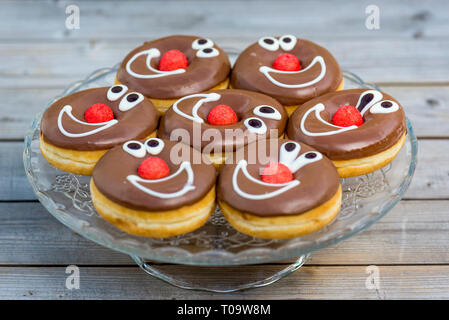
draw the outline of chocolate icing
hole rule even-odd
[[[385,114],[366,111],[364,115],[364,124],[356,129],[325,136],[311,136],[304,133],[300,127],[301,120],[305,115],[307,111],[319,103],[324,104],[325,110],[320,113],[322,118],[330,123],[333,115],[339,107],[346,105],[356,105],[362,93],[366,92],[369,89],[352,89],[327,94],[312,100],[300,106],[292,115],[289,121],[287,132],[289,138],[305,143],[315,148],[332,160],[342,160],[355,159],[370,156],[383,151],[393,146],[406,131],[406,127],[404,111],[398,102],[393,98],[384,92],[382,100],[390,100],[395,102],[399,105],[399,109],[394,112]],[[323,132],[333,130],[316,118],[313,112],[309,114],[305,123],[306,129],[315,132]],[[371,101],[366,95],[362,100],[361,105],[365,105]],[[385,103],[392,104],[388,102],[381,102]]]
[[[231,83],[232,88],[237,88],[260,92],[271,96],[286,106],[297,105],[305,102],[313,98],[335,90],[337,89],[342,80],[342,74],[339,65],[331,53],[324,48],[310,41],[297,38],[296,45],[290,51],[285,51],[281,47],[273,52],[262,47],[256,42],[243,51],[238,58],[232,70]],[[259,69],[262,66],[266,66],[271,67],[275,59],[282,53],[289,53],[295,55],[300,61],[302,70],[306,69],[316,56],[322,56],[326,67],[326,72],[323,79],[316,83],[303,88],[284,88],[276,85],[269,81]],[[320,65],[316,64],[306,72],[294,74],[272,74],[273,78],[285,84],[299,84],[309,82],[318,76],[321,70]]]
[[[214,186],[216,178],[216,172],[214,166],[209,164],[195,162],[191,162],[192,169],[194,178],[193,183],[195,189],[189,191],[183,195],[166,199],[150,195],[138,189],[127,180],[127,175],[137,175],[137,171],[140,164],[148,157],[155,156],[162,158],[170,168],[170,176],[177,171],[180,165],[170,161],[172,149],[178,143],[164,140],[165,145],[161,152],[157,155],[152,155],[148,153],[142,158],[135,157],[124,151],[121,145],[115,147],[106,153],[98,162],[93,171],[92,177],[98,190],[109,199],[123,206],[133,209],[151,211],[165,211],[179,208],[186,205],[190,205],[202,199],[210,190]],[[178,191],[186,184],[187,178],[187,174],[185,171],[180,174],[166,181],[150,184],[140,183],[158,192],[171,193]],[[192,161],[195,153],[199,152],[184,145],[184,148],[190,149],[190,154],[186,159]]]
[[[283,143],[288,143],[288,139],[279,139],[276,147],[271,145],[269,140],[255,142],[245,147],[243,155],[238,152],[234,155],[233,164],[225,164],[221,169],[217,186],[217,193],[218,199],[224,201],[232,207],[241,211],[263,217],[296,215],[312,209],[331,199],[337,191],[339,186],[339,177],[336,169],[330,160],[324,157],[320,160],[309,164],[296,171],[293,175],[295,179],[300,181],[299,185],[276,196],[266,199],[256,200],[243,197],[237,193],[233,187],[232,178],[238,162],[241,159],[245,159],[249,163],[247,167],[249,174],[256,179],[260,179],[260,171],[270,162],[279,162],[279,151]],[[258,184],[250,180],[240,171],[237,178],[239,187],[246,192],[253,194],[264,194],[280,188],[276,185],[270,186],[266,186]],[[270,156],[268,161],[263,161],[260,156],[252,159],[256,160],[251,163],[248,148],[256,147],[256,149],[250,149],[252,155],[254,150]],[[305,154],[315,150],[304,144],[300,143],[301,148],[299,155]]]
[[[160,114],[155,108],[149,99],[145,99],[130,110],[126,111],[120,111],[119,108],[120,101],[129,93],[134,91],[130,90],[115,101],[109,101],[107,97],[108,87],[101,87],[80,91],[62,98],[53,103],[43,114],[41,125],[41,132],[46,142],[62,148],[84,151],[109,149],[116,145],[131,139],[143,139],[152,133],[157,127]],[[81,121],[85,121],[84,116],[84,112],[92,105],[97,103],[103,103],[107,105],[112,109],[114,116],[118,123],[102,131],[83,137],[68,137],[61,132],[58,126],[58,117],[64,106],[68,105],[72,106],[72,113],[74,117]],[[62,123],[65,130],[72,133],[81,133],[89,131],[94,127],[74,122],[67,114],[63,114]]]
[[[184,117],[175,112],[172,107],[163,115],[158,132],[158,136],[165,139],[169,139],[173,130],[180,128],[188,130],[190,138],[190,145],[202,149],[207,145],[216,146],[221,146],[222,151],[232,151],[248,143],[248,136],[243,139],[226,139],[225,129],[240,129],[243,131],[247,131],[244,120],[251,117],[256,117],[264,122],[267,127],[267,135],[261,135],[251,134],[250,138],[264,139],[271,136],[270,129],[278,129],[278,136],[282,135],[285,129],[288,117],[285,110],[281,104],[271,97],[258,93],[243,90],[231,89],[226,89],[207,92],[220,94],[221,98],[217,101],[205,102],[199,109],[198,116],[205,121],[199,125],[201,137],[206,130],[217,130],[223,139],[219,141],[199,141],[194,134],[194,122],[190,119]],[[207,123],[207,116],[212,108],[221,104],[229,105],[236,113],[240,121],[231,125],[215,126]],[[281,115],[281,120],[270,119],[258,116],[254,114],[253,109],[260,105],[268,105],[274,107]],[[178,104],[179,109],[190,115],[192,114],[192,107],[202,98],[198,97],[184,100]]]
[[[146,96],[151,98],[166,99],[173,99],[210,89],[227,79],[230,71],[230,62],[225,52],[215,44],[213,47],[219,51],[219,55],[214,57],[206,58],[200,58],[196,56],[197,50],[192,48],[192,44],[195,40],[203,38],[195,36],[175,35],[158,39],[148,42],[130,52],[121,63],[117,75],[117,80],[122,83],[142,93]],[[129,74],[126,70],[126,64],[133,56],[143,51],[156,47],[160,52],[160,57],[151,60],[151,64],[154,68],[158,68],[159,61],[163,54],[169,50],[176,49],[184,53],[188,61],[188,66],[184,73],[170,75],[156,78],[146,79],[137,78]],[[155,74],[146,67],[146,54],[136,59],[131,65],[132,70],[141,74]]]

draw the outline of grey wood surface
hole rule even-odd
[[[81,11],[81,29],[68,31],[65,27],[65,8],[71,1],[0,1],[0,299],[97,299],[130,298],[142,299],[225,298],[237,299],[324,298],[411,299],[449,298],[449,32],[449,1],[373,1],[380,7],[381,29],[372,31],[365,28],[365,7],[372,2],[356,1],[188,1],[77,1]],[[175,33],[200,34],[212,38],[225,49],[241,49],[261,36],[291,33],[318,42],[332,51],[344,69],[353,71],[367,81],[374,82],[401,101],[419,139],[418,165],[414,179],[405,197],[388,215],[364,232],[343,242],[314,254],[303,268],[271,286],[228,295],[192,292],[173,287],[140,271],[128,256],[100,246],[81,237],[58,222],[37,202],[24,174],[22,162],[23,137],[34,115],[42,110],[48,101],[72,82],[83,78],[94,69],[115,65],[130,49],[146,40]],[[78,291],[65,289],[65,267],[72,264],[80,265],[81,287]],[[368,265],[377,265],[380,271],[380,290],[368,290],[365,285]],[[258,272],[270,272],[288,261],[253,267]],[[222,281],[219,271],[201,271],[213,281]],[[179,272],[183,266],[162,265],[167,271]],[[242,268],[235,268],[236,279],[241,276]]]

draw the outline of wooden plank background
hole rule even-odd
[[[0,299],[93,299],[132,298],[141,299],[224,298],[238,299],[323,298],[412,299],[449,298],[449,5],[447,1],[310,1],[189,1],[0,1],[0,154]],[[332,51],[343,68],[356,73],[367,81],[374,82],[402,102],[419,138],[418,165],[414,179],[405,197],[386,217],[364,232],[342,243],[315,253],[303,268],[271,286],[227,295],[188,291],[176,288],[148,276],[138,269],[128,256],[104,248],[77,235],[54,219],[37,201],[25,177],[22,163],[23,137],[34,115],[42,110],[48,101],[70,83],[83,78],[94,69],[114,65],[131,49],[146,40],[176,33],[197,34],[212,38],[222,47],[240,50],[263,35],[293,34],[316,41]],[[75,2],[81,10],[80,30],[67,30],[65,26],[65,7]],[[65,289],[65,266],[77,264],[81,271],[81,290]],[[380,30],[365,29],[365,7],[374,3],[380,7]],[[380,272],[380,290],[370,290],[365,287],[368,265],[378,265]],[[212,269],[206,276],[220,282],[221,275]],[[169,271],[183,270],[183,266],[162,265]],[[263,265],[265,272],[279,268],[279,264]],[[234,268],[237,275],[242,268]]]

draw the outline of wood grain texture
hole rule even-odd
[[[0,13],[0,40],[37,40],[48,39],[56,41],[99,38],[105,39],[141,38],[180,33],[201,33],[218,37],[229,37],[252,38],[267,34],[279,34],[297,32],[306,37],[317,39],[323,38],[364,39],[370,35],[378,38],[401,39],[431,37],[446,38],[449,25],[446,14],[449,10],[449,5],[445,0],[426,2],[417,0],[409,1],[404,0],[398,1],[378,0],[374,3],[380,8],[381,23],[378,32],[374,33],[365,28],[366,6],[371,3],[356,1],[341,3],[330,1],[276,1],[275,5],[270,1],[184,1],[180,0],[176,1],[75,1],[81,10],[80,30],[69,30],[65,28],[66,6],[74,2],[68,1],[23,1],[19,4],[15,1],[2,1],[2,9]],[[24,20],[28,23],[16,23]]]
[[[9,63],[0,65],[0,87],[13,88],[21,87],[28,88],[57,87],[66,86],[75,81],[82,79],[95,69],[113,66],[122,60],[130,50],[153,38],[148,37],[137,40],[83,40],[64,43],[42,41],[38,43],[30,42],[20,43],[0,42],[0,58]],[[385,83],[399,82],[404,83],[422,83],[427,81],[434,83],[449,83],[449,58],[449,40],[439,39],[426,39],[394,40],[371,38],[365,39],[312,39],[332,52],[343,69],[356,73],[366,81]],[[226,39],[213,37],[214,41],[225,49],[233,48],[239,51],[259,39],[262,34],[249,40],[243,40],[239,37]],[[236,58],[232,55],[231,60]]]
[[[320,265],[336,265],[373,264],[380,265],[391,264],[395,265],[414,264],[449,264],[449,221],[447,217],[447,209],[449,201],[402,201],[393,210],[377,223],[360,234],[334,246],[312,254],[307,264]],[[67,228],[50,215],[40,203],[32,202],[30,203],[0,203],[0,218],[3,222],[0,226],[0,242],[2,246],[0,253],[0,265],[66,265],[70,264],[83,265],[135,265],[128,256],[100,246],[78,235]]]
[[[366,266],[306,266],[269,286],[231,294],[217,294],[179,289],[147,275],[136,267],[129,268],[117,267],[80,267],[80,289],[67,290],[65,286],[66,276],[64,267],[0,267],[0,288],[8,288],[0,291],[0,299],[187,299],[266,299],[424,299],[449,299],[449,266],[386,266],[379,266],[380,284],[379,290],[365,288],[365,283],[367,279]],[[165,272],[183,272],[187,278],[198,277],[194,272],[187,272],[183,266],[163,266]],[[221,283],[225,281],[223,271],[210,269],[207,273],[210,281]],[[235,267],[228,270],[231,277],[238,277],[242,267]],[[264,272],[269,272],[278,267],[265,265]],[[245,267],[255,270],[257,267]],[[258,274],[254,270],[253,276]]]

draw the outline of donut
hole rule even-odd
[[[124,85],[113,85],[115,86],[89,89],[77,92],[62,98],[53,103],[44,113],[42,117],[40,137],[40,149],[43,156],[50,164],[59,169],[76,174],[91,175],[94,165],[109,149],[130,139],[142,139],[156,135],[156,130],[160,115],[151,102],[138,92],[130,90]]]
[[[174,35],[147,42],[130,52],[122,62],[118,70],[116,78],[116,83],[122,83],[133,89],[143,93],[146,97],[150,98],[158,110],[163,113],[178,99],[184,96],[208,90],[227,88],[230,69],[230,62],[225,52],[209,39],[196,36]]]
[[[125,232],[141,236],[161,238],[169,237],[193,231],[204,224],[215,209],[215,190],[216,172],[214,166],[194,159],[195,154],[199,152],[185,145],[171,141],[154,138],[150,138],[144,141],[131,140],[113,148],[104,155],[98,162],[93,171],[90,187],[93,204],[100,215],[106,220]]]
[[[341,177],[350,177],[362,175],[376,170],[391,162],[396,156],[404,144],[406,135],[406,125],[404,112],[402,106],[391,96],[378,90],[364,89],[352,89],[327,94],[312,100],[304,104],[293,113],[289,121],[287,132],[289,138],[312,146],[332,160]]]
[[[250,142],[254,140],[283,136],[288,117],[282,105],[273,98],[259,93],[235,89],[224,89],[186,96],[176,101],[170,109],[163,115],[158,132],[158,137],[171,140],[181,141],[201,151],[208,161],[214,163],[218,168],[227,156]]]
[[[218,204],[224,216],[233,227],[243,233],[260,238],[271,239],[285,239],[299,236],[319,230],[332,221],[339,211],[341,206],[341,188],[337,171],[331,161],[314,149],[302,143],[284,139],[270,139],[254,142],[243,148],[234,155],[231,163],[226,163],[222,166],[217,183],[217,192]],[[266,155],[264,157],[254,155]]]
[[[283,104],[289,115],[300,105],[311,99],[327,93],[342,89],[344,84],[341,70],[338,63],[328,50],[310,41],[297,38],[291,35],[285,35],[280,37],[263,37],[243,51],[236,61],[232,71],[230,87],[260,92],[271,96]]]

